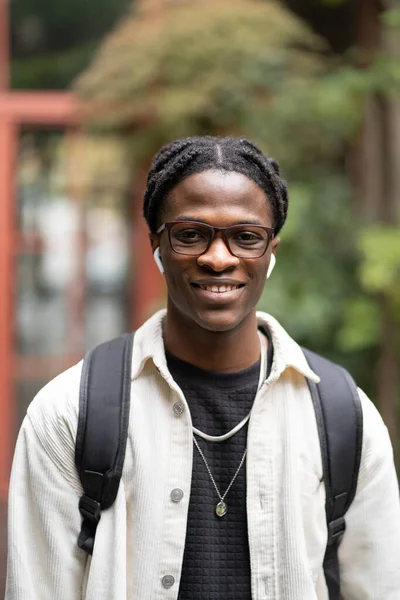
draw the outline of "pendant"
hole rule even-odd
[[[218,517],[223,517],[227,512],[227,506],[225,502],[223,501],[221,501],[217,504],[216,509],[216,513]]]

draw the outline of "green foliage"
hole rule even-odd
[[[305,26],[274,2],[242,1],[234,0],[228,4],[224,2],[207,2],[174,6],[157,17],[130,17],[106,43],[91,67],[76,86],[82,98],[105,103],[108,111],[100,116],[112,125],[147,123],[149,130],[153,122],[166,138],[207,130],[239,130],[249,119],[249,104],[255,113],[262,112],[278,88],[286,92],[288,78],[294,87],[305,75],[312,76],[321,72],[322,65],[311,52],[295,50],[295,44],[317,49],[322,48],[322,43]]]
[[[125,12],[132,0],[84,0],[60,0],[56,2],[45,0],[16,0],[10,3],[12,48],[11,77],[11,88],[16,89],[65,89],[78,74],[86,68],[103,36]]]
[[[38,56],[26,59],[20,59],[13,61],[11,85],[13,89],[45,89],[49,87],[52,89],[66,89],[79,72],[88,65],[97,47],[97,43],[89,43],[70,50]]]
[[[382,20],[385,25],[390,28],[396,29],[400,29],[400,8],[396,7],[394,7],[390,9],[385,11],[382,16]]]
[[[343,324],[338,333],[337,340],[340,348],[349,352],[356,352],[365,348],[372,347],[376,345],[380,329],[380,317],[379,308],[373,298],[364,295],[350,298],[345,305],[343,317]]]
[[[370,68],[360,70],[341,60],[327,57],[324,42],[277,2],[252,0],[204,0],[200,3],[170,3],[168,8],[158,13],[132,14],[106,41],[90,67],[76,83],[75,88],[83,101],[96,102],[96,110],[90,110],[89,125],[103,128],[124,128],[131,131],[134,156],[146,165],[161,144],[178,137],[196,134],[245,134],[281,162],[290,190],[289,219],[283,230],[277,265],[261,299],[260,307],[274,314],[298,341],[347,366],[366,390],[371,392],[373,369],[364,366],[373,364],[378,341],[379,320],[376,293],[386,293],[394,280],[397,261],[392,255],[395,236],[386,230],[386,242],[377,231],[371,236],[361,231],[352,209],[350,185],[344,171],[343,158],[362,122],[364,101],[374,91],[395,92],[399,89],[400,63],[381,53]],[[382,245],[383,261],[378,269],[369,242]]]
[[[315,348],[323,347],[328,336],[331,340],[341,322],[350,280],[356,264],[353,252],[353,244],[350,232],[351,215],[349,201],[349,190],[343,178],[336,174],[325,172],[325,176],[290,185],[290,214],[287,224],[282,232],[282,242],[277,255],[277,266],[271,279],[267,282],[261,303],[262,307],[276,316],[299,339]]]
[[[288,169],[308,169],[314,161],[321,164],[341,155],[345,144],[353,137],[362,119],[362,107],[365,97],[373,91],[399,88],[400,68],[398,61],[390,61],[382,54],[369,69],[361,70],[322,56],[326,46],[306,26],[274,1],[238,0],[228,3],[219,0],[212,2],[172,4],[169,9],[159,14],[131,15],[108,39],[90,67],[76,83],[75,89],[83,100],[96,102],[99,109],[88,114],[91,124],[102,128],[128,127],[136,131],[133,142],[137,157],[149,157],[163,142],[182,136],[207,133],[243,132],[280,158]],[[287,144],[295,135],[297,143]]]
[[[84,0],[60,0],[53,2],[46,0],[13,0],[10,4],[12,41],[13,45],[13,57],[31,56],[37,52],[48,53],[65,49],[70,49],[100,39],[126,10],[132,0]],[[36,43],[28,33],[29,43],[27,43],[25,31],[28,26],[30,30],[33,24],[38,35],[34,36]]]
[[[400,328],[400,236],[398,228],[378,224],[371,226],[359,228],[356,240],[360,258],[357,266],[360,289],[353,297],[348,298],[345,304],[343,322],[339,330],[337,339],[338,347],[345,352],[359,353],[361,357],[367,347],[372,350],[378,346],[380,339],[380,333],[381,317],[380,306],[382,298],[387,298],[386,304],[393,320]],[[400,354],[400,335],[398,341],[398,350]]]
[[[359,246],[362,258],[360,268],[360,277],[362,285],[366,291],[376,296],[383,295],[389,299],[393,315],[400,325],[400,233],[398,228],[376,225],[371,227],[362,229],[359,235]]]

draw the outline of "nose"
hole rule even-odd
[[[198,266],[207,267],[216,272],[222,272],[228,269],[235,267],[240,264],[240,259],[231,254],[223,238],[217,235],[206,252],[197,258]]]

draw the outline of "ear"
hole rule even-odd
[[[150,242],[152,250],[153,253],[159,245],[159,239],[157,235],[153,233],[150,232],[149,235]]]
[[[271,250],[272,254],[276,255],[277,251],[279,245],[281,240],[279,237],[275,237],[272,241],[271,246]]]

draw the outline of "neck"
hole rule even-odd
[[[208,371],[225,372],[237,372],[251,366],[260,359],[260,345],[257,333],[257,322],[255,312],[250,314],[245,320],[236,327],[228,331],[210,331],[203,328],[193,321],[175,317],[174,311],[168,311],[164,323],[163,333],[165,346],[169,352],[182,360]]]

